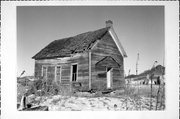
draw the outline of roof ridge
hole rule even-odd
[[[62,40],[68,38],[66,39],[71,38],[81,35],[88,33],[90,33],[101,30],[105,29],[109,29],[111,27],[102,27],[104,28],[100,28],[96,30],[92,30],[87,32],[76,34],[78,35],[74,35],[69,37],[64,37],[60,39],[55,40],[53,41],[57,41]]]

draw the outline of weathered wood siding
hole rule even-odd
[[[107,88],[106,67],[102,66],[96,66],[96,63],[102,60],[103,58],[107,56],[111,56],[115,61],[114,60],[106,62],[107,64],[111,64],[111,68],[113,68],[112,73],[112,88],[118,88],[123,86],[125,82],[124,79],[124,65],[123,58],[116,45],[111,36],[107,33],[102,39],[98,41],[96,45],[92,48],[91,53],[91,71],[92,83],[91,85],[92,89],[96,89],[103,90]],[[71,56],[73,57],[69,57],[58,59],[52,59],[36,60],[35,63],[35,76],[37,77],[41,77],[42,69],[42,65],[47,65],[51,66],[51,68],[47,70],[48,76],[48,78],[52,78],[53,81],[55,78],[55,73],[56,69],[52,67],[61,66],[61,79],[59,82],[62,84],[71,84],[71,66],[73,63],[77,63],[78,69],[77,80],[76,82],[72,82],[72,85],[73,89],[82,90],[88,90],[89,88],[89,59],[88,52],[83,52],[85,53],[81,53]]]
[[[35,77],[41,77],[42,70],[42,66],[46,66],[51,67],[47,72],[48,76],[48,80],[49,79],[55,80],[55,68],[57,66],[61,66],[61,80],[59,82],[62,84],[70,84],[71,82],[71,66],[73,63],[77,63],[78,68],[77,81],[73,83],[72,82],[72,86],[76,89],[83,90],[88,90],[89,79],[88,68],[88,53],[83,53],[76,55],[75,55],[71,57],[67,58],[59,59],[52,59],[36,60],[35,63]],[[82,86],[78,86],[75,84],[80,83],[81,85]],[[53,66],[54,68],[52,68]]]
[[[105,57],[107,56],[111,56],[113,58],[117,61],[117,63],[112,61],[113,62],[108,62],[114,65],[111,67],[113,68],[112,73],[112,88],[118,88],[123,86],[125,82],[124,79],[124,63],[123,58],[116,45],[109,33],[108,33],[100,40],[99,40],[95,47],[92,50],[92,88],[99,89],[99,90],[106,89],[107,87],[106,69],[106,67],[98,66],[94,65]]]

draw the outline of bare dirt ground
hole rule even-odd
[[[71,94],[71,93],[67,96],[64,92],[64,90],[59,90],[58,94],[54,94],[51,92],[46,92],[43,94],[39,92],[42,92],[47,90],[40,89],[40,90],[35,88],[35,87],[40,85],[38,85],[31,82],[27,83],[23,83],[26,81],[21,81],[23,82],[18,83],[17,88],[18,86],[17,95],[17,107],[19,106],[23,95],[27,93],[27,104],[32,104],[33,108],[35,106],[47,106],[49,111],[85,111],[92,110],[90,111],[110,110],[114,111],[113,110],[117,111],[122,110],[164,110],[165,108],[165,96],[164,91],[165,93],[163,86],[160,95],[158,95],[158,92],[159,86],[153,84],[152,91],[151,90],[150,85],[126,85],[124,89],[122,90],[116,90],[112,92],[106,93],[98,92],[98,91],[94,93],[86,92],[76,92]],[[161,103],[157,103],[157,98],[160,102]],[[56,89],[58,88],[54,88],[52,89]]]
[[[130,97],[80,97],[70,96],[66,96],[56,95],[58,96],[46,97],[42,97],[42,101],[38,104],[42,106],[47,106],[49,107],[49,111],[97,111],[110,110],[114,111],[125,110],[150,110],[150,98],[142,97],[138,100],[131,99]],[[156,105],[156,101],[157,100],[153,99],[152,108],[152,110],[155,110]],[[157,109],[160,110],[162,109]]]

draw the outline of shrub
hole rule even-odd
[[[48,88],[48,93],[51,95],[56,95],[60,93],[60,89],[59,85],[55,82],[52,82],[51,85],[48,86],[49,90]]]
[[[64,85],[60,84],[59,87],[59,94],[62,95],[71,96],[72,95],[71,86],[69,85]]]
[[[20,99],[25,92],[28,95],[26,96],[33,94],[37,95],[35,96],[56,95],[60,94],[63,95],[71,95],[71,90],[70,85],[66,85],[58,84],[58,83],[53,81],[49,79],[47,80],[48,79],[39,78],[38,80],[30,81],[27,82],[24,78],[23,80],[18,79],[18,94],[19,92],[22,93],[18,95],[18,100],[20,100]],[[24,91],[23,93],[21,92]]]
[[[34,81],[34,85],[33,83],[34,87],[38,90],[41,90],[43,86],[43,82],[44,83],[43,79],[41,79]]]

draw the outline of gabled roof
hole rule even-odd
[[[113,62],[111,61],[115,62],[119,67],[121,65],[115,60],[117,59],[115,59],[111,56],[106,56],[103,58],[94,65],[99,66],[97,65],[101,66],[112,67],[115,65],[111,63]]]
[[[158,75],[164,75],[165,73],[165,67],[161,65],[157,65],[157,66],[149,70],[144,71],[143,73],[139,74],[139,76],[146,76],[151,74]]]
[[[165,67],[161,65],[157,65],[157,66],[149,70],[147,70],[142,73],[138,75],[137,74],[135,78],[134,76],[134,80],[137,80],[135,81],[140,80],[141,80],[147,77],[147,75],[155,74],[154,75],[153,77],[156,78],[159,76],[166,74],[165,73]]]
[[[72,54],[74,53],[78,53],[86,51],[90,49],[98,39],[99,41],[107,32],[108,34],[109,29],[111,29],[110,27],[107,27],[93,31],[88,32],[77,35],[73,37],[65,38],[53,41],[34,56],[31,58],[36,59],[47,59],[61,57],[68,57]],[[122,50],[124,51],[123,48]],[[122,55],[124,56],[123,53]]]
[[[137,75],[132,74],[127,76],[126,75],[125,79],[135,78]]]
[[[67,57],[74,53],[81,52],[82,52],[89,49],[95,41],[102,38],[107,32],[109,28],[103,28],[95,31],[83,33],[75,36],[73,37],[65,38],[53,41],[34,56],[31,58],[36,59],[54,58],[57,57]]]

